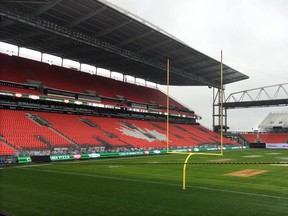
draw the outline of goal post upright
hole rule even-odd
[[[221,56],[220,73],[220,128],[221,126],[220,131],[220,152],[222,156],[223,154],[223,52],[221,49]]]
[[[167,81],[166,85],[167,89],[166,106],[167,107],[166,110],[166,138],[167,136],[166,141],[166,153],[168,153],[169,149],[169,105],[170,107],[169,102],[169,98],[170,98],[169,96],[170,92],[169,94],[170,78],[170,61],[171,60],[167,59],[167,75],[166,79]]]

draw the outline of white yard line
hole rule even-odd
[[[53,164],[47,163],[43,163],[41,164],[32,164],[22,165],[10,166],[0,167],[0,169],[6,170],[9,169],[13,169],[17,168],[16,169],[20,168],[35,167],[46,166],[51,165]]]
[[[42,164],[35,164],[25,165],[17,167],[13,167],[16,168],[21,168],[32,167],[36,167],[45,166],[52,165],[48,163],[44,163]]]

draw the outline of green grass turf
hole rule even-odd
[[[14,215],[98,215],[124,215],[128,216],[155,215],[199,215],[208,216],[243,215],[247,216],[254,215],[278,215],[288,215],[288,166],[283,166],[263,164],[232,164],[228,165],[208,164],[187,164],[187,189],[182,191],[182,174],[183,164],[161,164],[161,162],[184,162],[186,155],[163,155],[161,156],[152,156],[69,162],[61,162],[46,164],[19,165],[0,169],[0,212],[5,212]],[[288,150],[249,150],[225,152],[223,157],[219,156],[213,156],[193,155],[188,162],[234,162],[288,162]],[[234,177],[223,175],[232,172],[239,171],[245,169],[269,170],[268,172],[250,177]]]

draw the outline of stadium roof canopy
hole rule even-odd
[[[219,76],[220,66],[219,62],[194,49],[152,24],[104,0],[87,0],[83,1],[65,0],[1,0],[0,5],[0,40],[5,42],[59,56],[114,71],[140,78],[160,84],[166,84],[166,58],[170,59],[171,68],[170,73],[170,84],[180,86],[202,86],[200,85],[219,87]],[[223,85],[249,78],[247,76],[223,64]]]

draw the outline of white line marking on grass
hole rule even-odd
[[[288,157],[276,157],[277,159],[284,160],[288,160]]]
[[[272,164],[270,165],[277,166],[288,166],[288,164]]]
[[[181,187],[181,185],[179,184],[168,183],[158,182],[147,180],[132,179],[116,177],[107,176],[95,175],[78,173],[49,170],[44,170],[29,168],[24,167],[26,168],[19,167],[19,169],[22,169],[35,171],[53,173],[60,174],[64,174],[71,175],[88,177],[99,178],[117,180],[123,181],[138,182],[143,183],[154,184],[172,186]],[[260,194],[245,192],[229,190],[213,188],[197,186],[187,186],[185,187],[191,188],[205,190],[216,191],[225,193],[229,193],[245,195],[252,196],[269,198],[276,199],[284,200],[288,200],[288,197],[274,196],[272,195]]]
[[[155,157],[159,157],[160,155],[151,156],[146,156],[142,155],[144,156],[130,157],[120,157],[110,158],[94,159],[83,160],[75,161],[53,161],[52,164],[73,164],[90,163],[98,163],[96,162],[105,163],[107,161],[116,160],[114,159],[126,160],[141,159],[139,158],[144,159],[142,158],[146,157],[150,159]],[[166,155],[161,155],[162,156],[168,156]]]
[[[15,169],[22,168],[37,167],[45,166],[52,165],[50,164],[44,163],[46,164],[37,164],[23,165],[15,166],[11,167],[7,167],[7,169],[10,168],[14,169],[17,168]]]
[[[25,165],[17,167],[13,167],[16,168],[23,168],[30,167],[34,167],[47,166],[52,164],[46,163],[43,164],[37,164]]]
[[[5,170],[9,169],[13,169],[17,168],[16,169],[22,168],[33,167],[37,167],[44,166],[53,165],[49,163],[50,164],[46,163],[43,163],[45,164],[36,164],[22,165],[12,166],[0,167],[0,169],[5,169]]]
[[[120,168],[125,166],[113,165],[108,167],[109,168]]]
[[[219,159],[209,160],[209,162],[224,162],[233,160],[234,159],[230,159],[226,158],[228,159]]]

